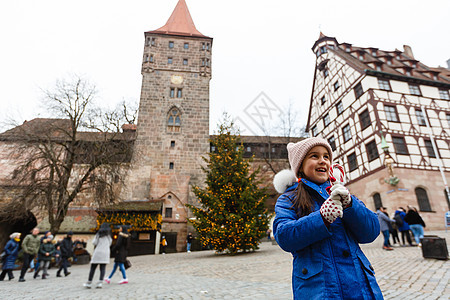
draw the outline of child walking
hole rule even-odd
[[[332,159],[332,149],[326,140],[316,137],[305,139],[297,143],[288,143],[287,148],[291,171],[282,171],[275,176],[274,185],[278,192],[283,193],[278,199],[275,209],[276,215],[273,226],[274,235],[281,248],[293,254],[293,266],[292,283],[294,299],[384,299],[376,281],[373,268],[360,248],[358,243],[369,243],[375,240],[380,231],[377,215],[365,207],[363,203],[349,192],[342,184],[335,184],[330,188],[329,172]]]
[[[129,235],[126,227],[120,225],[119,230],[119,235],[116,243],[110,251],[115,255],[114,266],[112,271],[108,278],[105,279],[105,282],[110,283],[111,279],[118,267],[119,267],[123,277],[123,279],[119,281],[119,284],[125,284],[129,282],[126,276],[125,268],[124,264],[126,261],[127,256],[127,252],[129,245]]]
[[[42,269],[43,269],[42,279],[46,279],[49,276],[48,271],[52,258],[53,255],[55,251],[55,243],[53,243],[53,235],[49,235],[42,240],[39,251],[39,257],[40,263],[38,269],[35,271],[34,278],[36,278],[41,268]]]
[[[83,286],[87,288],[92,288],[92,282],[95,272],[98,265],[100,266],[100,276],[99,280],[96,285],[96,288],[102,288],[102,283],[105,275],[106,267],[110,260],[110,247],[112,242],[110,225],[107,223],[103,223],[100,227],[92,242],[95,247],[92,257],[91,262],[90,270],[88,280]]]

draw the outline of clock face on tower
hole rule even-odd
[[[183,77],[180,75],[172,75],[171,78],[171,83],[174,84],[181,84],[183,81]]]

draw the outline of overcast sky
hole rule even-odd
[[[315,59],[311,49],[321,30],[324,34],[335,37],[339,41],[365,47],[373,46],[385,50],[403,49],[404,44],[410,45],[417,59],[430,66],[445,66],[450,56],[450,0],[421,1],[417,0],[362,1],[234,0],[221,1],[201,0],[186,0],[197,29],[203,34],[214,38],[210,103],[210,131],[214,131],[223,111],[228,112],[242,121],[256,133],[255,125],[244,111],[262,91],[282,110],[286,110],[290,101],[299,113],[299,124],[305,124],[310,100]],[[113,106],[123,100],[139,101],[141,82],[140,72],[144,42],[144,32],[157,29],[165,24],[178,0],[132,0],[128,1],[102,0],[22,0],[18,1],[1,1],[0,9],[0,124],[10,117],[19,121],[48,116],[41,106],[42,90],[52,87],[57,79],[72,73],[83,75],[97,86],[99,104]],[[2,123],[1,131],[7,128]]]

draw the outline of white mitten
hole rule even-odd
[[[339,200],[335,200],[330,197],[323,203],[320,209],[320,213],[325,220],[329,223],[333,223],[338,217],[342,218],[343,214],[343,210],[341,201]]]
[[[341,184],[336,184],[331,187],[330,192],[331,190],[330,198],[334,199],[335,200],[340,200],[342,203],[343,208],[346,208],[351,206],[351,199],[349,190],[344,186]]]

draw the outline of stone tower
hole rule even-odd
[[[202,158],[209,150],[209,84],[211,77],[211,57],[212,39],[200,33],[196,28],[184,0],[180,0],[165,25],[158,29],[146,32],[142,68],[142,83],[135,149],[128,178],[122,196],[123,200],[164,200],[163,209],[163,232],[178,232],[177,247],[186,241],[182,237],[186,234],[188,213],[185,203],[194,203],[191,185],[202,184],[204,177],[201,167],[203,163]]]

